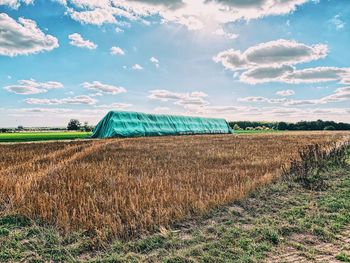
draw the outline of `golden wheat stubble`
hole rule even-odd
[[[187,136],[103,140],[80,142],[65,142],[5,145],[0,145],[0,200],[3,213],[19,213],[34,219],[39,219],[54,225],[64,232],[75,230],[94,231],[102,237],[114,236],[127,238],[157,229],[160,226],[165,226],[195,214],[205,212],[209,209],[243,197],[258,186],[269,183],[281,174],[282,167],[289,164],[292,159],[298,158],[298,151],[309,144],[319,144],[326,147],[336,141],[344,140],[349,137],[349,133],[333,132],[291,133],[236,136],[233,135]]]

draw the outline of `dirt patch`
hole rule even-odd
[[[282,263],[305,262],[314,262],[318,263],[331,262],[350,262],[346,260],[350,255],[350,225],[341,232],[341,234],[337,235],[335,239],[329,242],[323,241],[317,236],[305,234],[294,234],[280,246],[275,249],[270,255],[266,261],[268,263]]]

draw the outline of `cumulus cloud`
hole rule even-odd
[[[127,92],[127,90],[123,87],[115,86],[107,84],[104,84],[98,81],[94,81],[92,82],[86,82],[82,83],[82,86],[87,89],[96,91],[97,92],[106,93],[116,95],[118,94]]]
[[[204,98],[208,96],[205,92],[197,91],[189,93],[182,93],[174,92],[167,90],[151,90],[149,95],[148,98],[165,102],[171,101],[176,105],[182,106],[183,107],[189,109],[193,107],[202,107],[206,105],[209,105],[209,102],[204,99]]]
[[[341,14],[338,14],[336,15],[332,18],[330,22],[332,23],[336,30],[340,30],[344,29],[344,28],[346,24],[342,19],[341,16]]]
[[[142,66],[138,64],[134,64],[132,67],[133,70],[143,70],[143,67]]]
[[[33,54],[45,51],[50,51],[59,46],[57,38],[51,35],[45,35],[37,26],[36,22],[32,20],[23,18],[22,17],[18,18],[18,22],[6,14],[4,13],[0,13],[0,31],[1,35],[0,40],[0,55],[13,57],[19,55],[26,55]]]
[[[153,99],[160,100],[164,102],[166,102],[170,100],[178,100],[182,99],[186,95],[182,93],[178,93],[167,90],[151,90],[149,95],[148,98]]]
[[[158,69],[160,65],[160,64],[158,59],[154,57],[151,57],[150,60],[150,62],[154,64]]]
[[[291,73],[296,69],[292,66],[286,65],[282,65],[284,66],[265,66],[253,68],[248,70],[244,72],[240,75],[240,81],[250,84],[256,84],[270,82],[274,82],[272,81],[279,82],[286,82],[284,77]]]
[[[31,80],[22,80],[18,81],[18,84],[7,86],[3,88],[9,92],[22,95],[28,95],[44,93],[48,92],[48,90],[52,89],[56,89],[63,88],[63,84],[59,82],[54,81],[42,82],[38,82],[33,79],[29,79]]]
[[[116,23],[116,20],[114,16],[114,12],[111,12],[111,10],[106,10],[101,8],[97,8],[92,10],[80,11],[75,11],[74,9],[68,8],[68,12],[73,20],[75,20],[83,24],[91,24],[100,26],[106,23],[112,24]]]
[[[83,39],[83,37],[78,33],[73,33],[75,34],[71,34],[67,37],[71,40],[70,43],[72,45],[80,48],[95,49],[97,48],[97,45],[91,41]]]
[[[83,95],[79,96],[71,97],[59,99],[55,98],[51,99],[47,99],[29,98],[24,100],[27,104],[44,105],[54,105],[73,104],[81,104],[92,105],[96,104],[97,100],[89,96]]]
[[[327,56],[328,52],[328,46],[323,44],[307,45],[290,40],[284,40],[282,39],[259,44],[249,48],[243,52],[237,50],[231,49],[218,53],[213,59],[215,62],[220,63],[227,69],[235,72],[242,71],[239,78],[241,82],[252,84],[258,84],[272,82],[279,82],[292,84],[311,83],[315,83],[337,81],[341,84],[350,84],[350,68],[328,67],[321,67],[297,69],[295,65],[321,59]]]
[[[324,101],[327,102],[332,102],[345,101],[350,100],[350,87],[341,87],[343,88],[339,88],[333,93],[335,94],[332,94],[321,99]]]
[[[110,109],[123,109],[128,108],[134,105],[126,103],[111,103],[113,104],[108,104],[98,105],[94,106],[97,108]]]
[[[33,0],[0,0],[0,6],[3,5],[9,6],[9,7],[14,9],[18,9],[22,3],[26,4],[27,5],[31,4],[35,1]]]
[[[295,94],[295,91],[290,89],[286,90],[280,90],[276,92],[276,96],[277,95],[285,97],[291,96]]]
[[[296,100],[284,98],[280,99],[261,97],[250,97],[238,98],[238,101],[242,102],[259,103],[282,104],[285,106],[297,106],[314,105],[325,104],[335,102],[350,101],[350,87],[343,87],[337,89],[330,95],[317,99],[310,99]],[[295,93],[288,90],[287,91],[283,91],[283,94],[288,94]]]
[[[266,16],[286,14],[292,12],[299,6],[307,2],[309,0],[288,0],[284,1],[276,0],[251,0],[247,1],[237,0],[220,0],[216,1],[200,0],[175,0],[171,1],[147,0],[132,0],[128,1],[110,0],[104,0],[100,1],[92,0],[70,0],[60,1],[67,7],[68,13],[73,19],[82,23],[100,25],[106,23],[117,24],[117,17],[123,17],[132,20],[139,20],[147,23],[144,19],[158,14],[161,18],[163,23],[176,23],[185,26],[191,30],[199,30],[206,27],[208,21],[206,18],[210,17],[213,23],[218,25],[243,19],[247,20],[259,18]]]
[[[226,38],[232,40],[238,38],[238,35],[230,32],[227,32],[221,27],[219,28],[213,32],[213,34],[225,37]]]
[[[245,102],[249,102],[266,103],[283,103],[287,102],[287,99],[284,98],[280,99],[271,99],[263,97],[246,97],[244,98],[238,98],[238,101]]]
[[[119,47],[113,46],[110,50],[110,54],[116,56],[121,56],[125,55],[125,51]]]
[[[350,68],[324,67],[306,68],[298,71],[295,67],[286,65],[276,67],[273,66],[269,67],[259,67],[250,69],[244,72],[240,76],[240,81],[250,84],[256,84],[272,82],[280,82],[292,84],[313,83],[319,83],[324,82],[337,81],[342,84],[348,84],[348,80],[350,79]]]
[[[296,70],[289,74],[284,77],[285,82],[296,84],[303,83],[316,83],[320,82],[339,81],[341,82],[344,79],[350,78],[350,68],[327,67],[317,67],[315,68],[308,68],[301,70]]]
[[[327,55],[328,49],[327,45],[319,44],[310,46],[291,40],[278,39],[279,40],[262,43],[249,48],[243,52],[237,50],[231,49],[221,52],[213,58],[215,62],[220,63],[226,68],[232,70],[236,70],[266,66],[275,68],[282,64],[285,65],[294,65],[323,58]]]

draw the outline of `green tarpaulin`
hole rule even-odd
[[[196,134],[223,134],[232,133],[232,130],[228,124],[224,119],[194,117],[166,115],[157,115],[133,112],[115,111],[111,111],[100,121],[96,127],[92,136],[94,138],[128,137],[153,136],[173,135]]]

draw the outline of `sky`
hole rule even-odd
[[[28,127],[66,126],[70,119],[76,118],[94,125],[110,110],[137,111],[151,113],[214,117],[236,120],[281,121],[293,122],[319,119],[350,123],[350,0],[344,0],[16,0],[0,0],[0,127],[15,127],[21,125]]]

